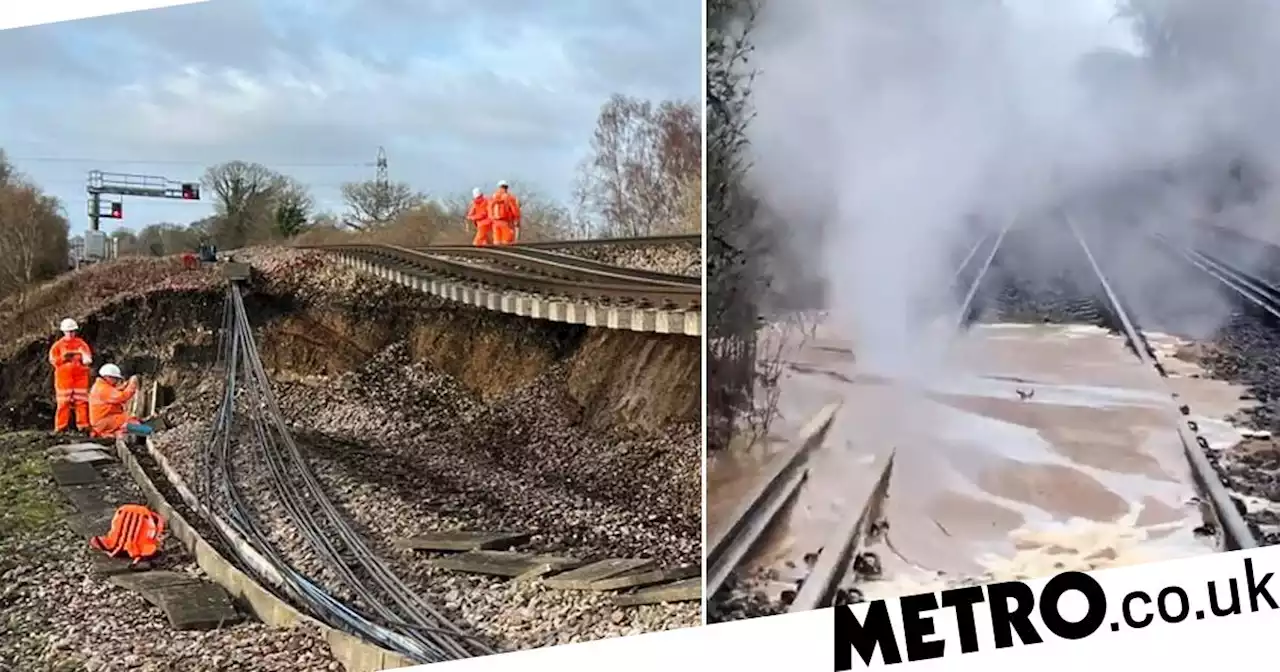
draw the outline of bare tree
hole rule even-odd
[[[344,201],[349,209],[345,222],[350,228],[363,229],[385,225],[396,219],[399,215],[423,204],[427,200],[422,194],[413,190],[407,183],[399,182],[380,183],[374,180],[346,183],[341,188]]]
[[[573,237],[574,224],[572,213],[561,203],[545,195],[534,187],[514,180],[509,187],[519,200],[521,212],[520,241],[527,242],[568,239]]]
[[[741,420],[748,419],[756,412],[756,392],[758,380],[772,375],[773,366],[760,367],[758,328],[760,321],[760,293],[769,284],[756,214],[756,203],[743,187],[747,167],[747,127],[751,119],[750,96],[753,75],[748,58],[751,49],[749,39],[758,10],[757,0],[709,0],[707,12],[707,176],[706,201],[707,359],[708,449],[720,449],[728,446]],[[766,408],[756,430],[766,432],[772,409]]]
[[[602,107],[591,142],[592,153],[579,167],[577,198],[579,206],[596,218],[601,233],[613,236],[641,236],[680,228],[680,198],[682,186],[701,171],[701,125],[698,110],[688,103],[669,101],[657,104],[616,94]]]
[[[16,176],[16,172],[13,166],[9,161],[6,154],[3,149],[0,149],[0,187],[9,184]]]
[[[136,248],[138,254],[150,256],[163,256],[195,250],[206,235],[202,222],[197,222],[187,226],[171,223],[162,223],[152,224],[142,228],[136,235]],[[214,219],[214,225],[222,221]]]
[[[283,177],[262,164],[239,161],[232,161],[213,166],[206,170],[201,182],[214,194],[218,219],[210,232],[221,248],[229,249],[243,246],[263,231],[273,226],[274,206]]]
[[[700,173],[690,176],[680,184],[676,206],[677,219],[670,233],[700,233],[703,227],[703,185]]]
[[[25,290],[35,283],[52,277],[69,267],[68,233],[69,226],[58,200],[45,195],[32,185],[17,181],[10,175],[6,184],[0,187],[0,295],[7,295]]]
[[[116,242],[116,248],[118,256],[128,256],[141,254],[145,254],[145,251],[141,244],[137,235],[134,231],[126,227],[121,227],[112,232],[110,235]]]

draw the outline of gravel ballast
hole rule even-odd
[[[701,614],[697,603],[617,609],[608,594],[561,590],[446,571],[430,566],[427,555],[401,550],[392,543],[399,537],[452,529],[536,531],[530,550],[580,558],[645,557],[667,566],[700,562],[700,433],[695,425],[676,429],[662,440],[620,436],[597,437],[572,426],[573,407],[551,373],[529,387],[487,404],[477,401],[448,377],[409,362],[405,346],[397,343],[361,370],[331,379],[315,379],[278,385],[279,396],[299,443],[328,492],[391,567],[435,607],[479,632],[500,649],[518,649],[697,625]],[[220,381],[209,381],[198,395],[185,398],[165,413],[179,428],[158,435],[156,443],[188,481],[196,478],[192,467]],[[243,467],[239,479],[292,562],[346,599],[352,597],[334,574],[322,567],[271,503],[263,473]],[[684,468],[679,483],[671,476]]]
[[[598,262],[627,268],[694,277],[702,277],[704,265],[703,252],[700,244],[683,243],[643,246],[613,245],[569,246],[551,249],[556,252],[571,255]]]
[[[439,570],[426,562],[433,556],[400,550],[395,538],[437,530],[493,529],[537,532],[527,550],[584,558],[645,557],[664,567],[700,563],[701,513],[700,428],[697,423],[668,424],[656,429],[600,428],[600,415],[613,401],[582,406],[583,377],[539,358],[556,357],[574,342],[569,336],[525,358],[547,368],[531,378],[525,369],[496,396],[483,376],[484,396],[411,355],[405,339],[386,347],[360,327],[366,318],[391,315],[377,325],[378,333],[408,333],[418,312],[432,315],[436,325],[460,315],[473,327],[517,321],[471,316],[491,313],[431,298],[343,266],[324,253],[270,247],[236,252],[237,260],[252,263],[253,275],[245,299],[255,325],[288,330],[288,337],[259,333],[260,345],[275,337],[267,366],[281,366],[273,386],[293,433],[326,492],[390,567],[431,605],[501,651],[699,625],[699,603],[616,608],[607,593],[560,590]],[[135,286],[94,298],[87,320],[98,328],[95,346],[159,358],[162,372],[177,387],[178,403],[164,410],[170,429],[157,435],[156,443],[191,486],[196,480],[191,458],[204,441],[222,381],[212,361],[223,281],[213,268],[189,273],[155,263],[159,279],[141,275],[162,293]],[[275,650],[294,667],[312,658],[300,646],[311,634],[281,631],[279,643],[261,625],[238,625],[248,656],[263,659],[263,667],[242,667],[231,635],[201,634],[223,662],[191,659],[188,636],[162,637],[142,648],[123,634],[121,647],[142,656],[139,669],[275,669]],[[355,599],[332,573],[323,570],[269,495],[258,462],[243,459],[235,464],[238,481],[250,491],[250,502],[290,561],[345,598]],[[126,287],[132,262],[97,267],[98,277],[76,281]],[[10,346],[38,368],[46,342],[34,332]],[[66,582],[87,581],[87,568],[65,563]],[[531,329],[510,339],[520,351],[527,340],[551,329]],[[64,625],[52,621],[30,626],[61,638]],[[327,657],[301,669],[329,669]]]
[[[584,422],[587,412],[568,390],[569,373],[556,363],[526,383],[504,386],[501,393],[481,398],[450,376],[413,357],[409,343],[402,338],[345,374],[278,376],[274,388],[294,437],[329,495],[382,559],[432,606],[502,651],[699,625],[699,603],[615,608],[610,594],[546,589],[536,583],[516,583],[441,570],[429,564],[430,555],[402,550],[393,543],[402,536],[454,529],[535,532],[526,550],[589,559],[635,557],[652,559],[659,568],[701,563],[701,431],[697,423],[669,424],[657,430],[608,429]],[[271,251],[254,256],[255,288],[296,299],[299,307],[355,304],[389,310],[434,310],[432,303],[413,293],[304,252]],[[157,434],[156,444],[188,483],[195,485],[194,455],[202,447],[222,386],[217,371],[178,390],[178,402],[164,411],[171,430]],[[344,599],[356,599],[335,573],[322,566],[270,495],[269,483],[256,458],[236,460],[237,482],[246,488],[250,503],[290,561]]]
[[[247,672],[297,670],[322,671],[341,669],[320,634],[307,628],[277,629],[252,621],[204,632],[174,632],[163,613],[136,593],[113,585],[104,577],[92,573],[88,544],[61,520],[70,510],[43,468],[39,474],[28,474],[20,493],[11,483],[0,489],[0,504],[7,512],[0,540],[0,670],[19,672],[50,670],[81,671],[117,670],[217,672],[227,670]],[[44,433],[0,434],[0,458],[9,474],[19,462],[43,465],[42,451],[55,441]],[[120,502],[145,502],[121,466],[113,463],[101,468],[112,500]],[[154,567],[204,578],[172,537]],[[13,516],[16,509],[25,512],[21,521]]]

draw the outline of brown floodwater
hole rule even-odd
[[[1191,533],[1201,522],[1195,488],[1175,427],[1175,416],[1168,393],[1171,387],[1189,404],[1215,450],[1231,446],[1243,439],[1220,418],[1240,408],[1239,389],[1222,382],[1192,377],[1197,367],[1172,358],[1178,340],[1157,334],[1148,335],[1176,380],[1165,383],[1126,349],[1121,338],[1094,327],[1051,325],[982,325],[954,345],[942,366],[924,382],[906,383],[858,373],[852,343],[828,331],[787,353],[778,416],[768,438],[710,458],[707,471],[708,529],[713,537],[766,466],[825,403],[841,403],[825,443],[811,456],[809,477],[794,505],[753,555],[753,566],[777,569],[782,578],[797,578],[802,556],[821,548],[836,520],[857,510],[868,496],[878,462],[892,451],[897,452],[886,509],[890,527],[887,547],[877,550],[888,573],[944,573],[955,578],[982,572],[985,557],[1011,558],[1018,549],[1014,536],[1073,529],[1081,544],[1098,545],[1098,531],[1088,523],[1111,523],[1132,514],[1125,525],[1148,534],[1138,543],[1145,558],[1169,558],[1213,551],[1211,543]],[[1057,535],[1054,544],[1072,544],[1071,535]]]

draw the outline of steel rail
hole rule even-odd
[[[957,267],[952,277],[952,282],[953,286],[959,286],[962,274],[969,266],[972,260],[976,258],[979,251],[986,242],[991,239],[991,234],[983,234],[973,245]]]
[[[265,559],[278,574],[283,589],[308,611],[343,629],[400,652],[419,662],[439,662],[493,652],[424,605],[375,558],[363,541],[323,492],[289,433],[272,392],[269,378],[253,340],[252,327],[237,287],[229,288],[220,358],[226,361],[223,398],[210,431],[203,466],[206,515],[215,509],[224,514],[227,525]],[[377,622],[333,596],[296,571],[275,548],[240,487],[232,465],[246,457],[233,454],[237,402],[249,409],[247,430],[256,450],[255,461],[266,465],[276,501],[315,553],[376,614]],[[371,579],[371,587],[355,573],[355,568]],[[353,556],[350,564],[343,551]],[[246,564],[242,551],[235,551]],[[311,506],[319,508],[319,517]]]
[[[874,529],[884,515],[884,504],[888,495],[896,452],[891,452],[874,473],[878,474],[869,496],[858,510],[847,512],[834,528],[803,585],[787,611],[794,612],[813,610],[834,605],[841,583],[849,574],[857,549],[874,536]]]
[[[605,247],[644,247],[686,244],[696,244],[701,245],[703,236],[699,234],[679,234],[671,235],[610,238],[546,241],[539,241],[523,243],[517,243],[516,247],[541,248],[565,248],[569,249],[578,248]]]
[[[1016,220],[1010,220],[1000,230],[972,281],[957,312],[952,330],[953,334],[959,333],[964,326],[972,309],[973,305],[982,283],[1008,233],[1016,225]],[[978,249],[976,245],[970,256],[965,259],[966,266]],[[958,281],[960,273],[964,270],[963,265],[957,272],[955,277]]]
[[[354,529],[325,492],[322,485],[308,465],[287,427],[275,396],[270,391],[270,383],[256,347],[247,348],[256,377],[263,381],[264,405],[278,436],[285,449],[286,457],[303,484],[307,495],[316,504],[346,547],[363,569],[395,604],[411,624],[436,633],[447,633],[462,638],[468,637],[458,626],[430,607],[393,573]],[[448,653],[457,657],[468,657],[472,655],[465,645],[453,637],[433,635],[431,639]],[[481,655],[492,653],[489,649],[483,648]],[[389,613],[385,618],[395,620]]]
[[[643,307],[686,309],[701,306],[702,286],[682,287],[662,287],[632,283],[618,283],[610,284],[578,282],[451,261],[416,250],[394,246],[361,244],[322,246],[303,248],[353,255],[379,265],[399,264],[399,270],[423,277],[441,277],[527,293],[553,297],[559,296]]]
[[[1153,349],[1139,328],[1130,317],[1118,294],[1111,285],[1083,235],[1069,214],[1064,214],[1063,219],[1080,246],[1099,282],[1107,301],[1134,353],[1155,375],[1168,395],[1179,438],[1197,484],[1209,500],[1218,529],[1222,534],[1222,542],[1225,550],[1238,550],[1258,547],[1258,543],[1244,518],[1237,509],[1204,452],[1207,442],[1199,435],[1194,421],[1187,419],[1191,410],[1180,402],[1178,395],[1168,388],[1167,371],[1155,358]]]
[[[1172,253],[1182,258],[1188,263],[1217,280],[1221,284],[1248,301],[1251,305],[1268,313],[1273,317],[1280,319],[1280,291],[1265,281],[1224,261],[1200,251],[1176,245],[1163,236],[1156,234],[1154,239]]]
[[[823,442],[840,404],[828,404],[801,431],[799,440],[784,454],[778,458],[772,470],[749,495],[743,498],[728,525],[713,538],[706,554],[707,575],[705,593],[708,599],[716,595],[754,547],[779,512],[792,500],[807,477],[807,458]]]
[[[881,519],[891,480],[896,451],[892,451],[874,471],[876,477],[865,500],[848,508],[819,551],[818,556],[788,610],[794,612],[816,609],[835,605],[842,585],[848,576],[858,550],[875,539],[874,529]],[[1018,219],[1009,219],[998,232],[983,235],[962,261],[952,277],[953,286],[960,284],[964,273],[975,261],[981,260],[955,313],[950,333],[954,337],[958,336],[965,325],[979,291],[1007,235],[1018,223]],[[979,252],[989,240],[991,247],[980,257]]]
[[[577,256],[540,249],[521,248],[514,246],[432,246],[412,249],[425,253],[480,259],[541,275],[577,281],[610,283],[618,282],[664,286],[701,288],[702,284],[701,278],[624,267],[600,262]]]
[[[473,654],[458,638],[468,638],[459,627],[428,606],[392,572],[353,528],[325,492],[323,486],[310,468],[288,429],[256,346],[241,302],[243,349],[247,371],[254,381],[255,394],[250,398],[251,408],[258,408],[259,446],[267,453],[268,461],[278,465],[272,472],[277,481],[293,480],[284,491],[301,508],[304,495],[319,512],[323,521],[315,521],[313,511],[306,510],[295,520],[311,527],[310,537],[319,542],[319,549],[359,595],[387,621],[398,621],[396,610],[385,604],[345,567],[345,559],[324,533],[326,528],[333,532],[363,573],[370,577],[382,595],[388,597],[404,618],[413,626],[421,626],[419,630],[408,634],[447,658],[469,657]],[[486,647],[480,647],[480,656],[493,652]],[[448,633],[457,637],[447,636],[437,633]]]
[[[232,470],[231,435],[234,430],[234,408],[240,389],[238,385],[244,331],[236,309],[238,290],[234,285],[228,290],[224,316],[224,332],[220,334],[219,360],[225,368],[222,401],[210,430],[205,450],[204,489],[207,494],[198,499],[198,509],[242,566],[265,578],[240,544],[232,542],[228,535],[236,534],[258,553],[257,561],[265,560],[277,576],[265,583],[314,615],[344,630],[399,651],[420,662],[429,662],[440,659],[416,642],[376,624],[348,607],[292,568],[276,550],[263,529],[253,518]],[[223,514],[221,526],[212,520],[216,510]],[[216,482],[217,491],[211,491]]]
[[[437,643],[406,633],[392,632],[374,624],[330,594],[323,592],[309,579],[300,575],[275,548],[268,535],[251,513],[252,509],[237,485],[235,475],[228,466],[223,482],[232,490],[235,514],[245,532],[257,542],[256,546],[278,567],[288,567],[287,576],[294,591],[354,630],[422,662],[436,662],[456,658],[444,652]],[[287,494],[279,499],[289,503],[292,519],[317,553],[350,587],[386,619],[395,619],[394,612],[381,606],[377,598],[367,591],[342,560],[324,548],[327,536],[313,520],[308,524],[311,515]],[[246,406],[253,408],[262,404],[260,392],[263,380],[253,369],[251,359],[256,353],[247,314],[236,290],[235,297],[237,317],[236,339],[246,380],[245,391],[249,392]],[[271,441],[260,415],[251,413],[252,428],[259,441],[257,445],[260,453],[267,450]],[[282,491],[276,483],[277,493]]]
[[[710,599],[723,589],[730,576],[741,567],[764,533],[789,503],[795,500],[808,475],[807,461],[824,440],[838,406],[833,404],[816,415],[801,433],[799,441],[777,461],[758,485],[743,498],[728,525],[711,542],[707,556],[708,573],[706,595]],[[787,610],[794,612],[832,606],[859,548],[873,537],[873,529],[881,518],[892,475],[895,451],[891,451],[872,472],[874,478],[867,497],[856,502],[833,528],[804,581],[802,588]],[[1012,219],[1000,231],[981,235],[952,275],[951,283],[956,286],[975,259],[982,259],[958,310],[959,318],[953,331],[958,331],[1006,235],[1017,222]],[[979,251],[987,244],[991,245],[985,256],[979,257]]]

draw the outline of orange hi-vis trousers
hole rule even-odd
[[[493,232],[492,221],[487,220],[480,220],[475,222],[476,226],[476,233],[473,242],[473,246],[487,246],[491,244],[491,239]]]
[[[117,557],[123,552],[135,563],[153,557],[160,549],[165,523],[163,517],[143,505],[129,504],[119,507],[113,517],[110,530],[106,536],[95,536],[90,541],[90,547],[106,552],[110,557]]]
[[[56,414],[54,431],[61,431],[70,429],[74,409],[76,428],[86,432],[90,426],[89,409],[90,370],[89,365],[93,358],[87,343],[78,337],[64,337],[55,341],[49,352],[49,359],[54,371],[54,379]]]
[[[501,220],[493,220],[493,234],[495,245],[510,245],[515,243],[515,231],[510,222]]]

